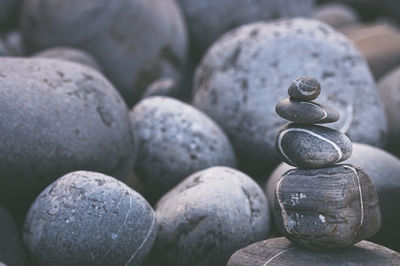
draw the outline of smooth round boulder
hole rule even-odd
[[[101,72],[101,68],[99,64],[95,58],[88,53],[82,50],[70,47],[53,47],[55,48],[50,48],[39,52],[34,54],[33,57],[40,57],[60,59],[69,61],[81,64],[86,66],[91,67]]]
[[[398,110],[398,104],[400,101],[400,66],[385,75],[382,79],[379,80],[378,87],[378,91],[384,106],[388,119],[388,143],[386,149],[395,154],[400,156],[400,118]]]
[[[291,165],[300,168],[319,168],[329,166],[345,160],[351,156],[352,150],[352,145],[350,139],[344,134],[330,128],[313,125],[307,125],[290,123],[282,127],[279,131],[277,136],[275,145],[277,154],[281,157],[282,160]]]
[[[63,176],[50,185],[40,194],[32,205],[27,215],[24,226],[23,237],[24,243],[34,259],[40,265],[140,265],[153,246],[156,237],[157,223],[153,209],[142,196],[121,182],[111,177],[99,173],[84,171],[76,171]]]
[[[321,90],[321,86],[319,82],[315,78],[309,77],[301,77],[296,79],[295,79],[290,85],[288,89],[288,93],[290,97],[294,97],[293,98],[302,100],[309,101],[316,99],[320,94]]]
[[[224,166],[236,167],[236,158],[232,147],[227,137],[220,127],[207,116],[193,107],[178,100],[161,96],[155,96],[144,99],[134,106],[130,114],[132,129],[138,148],[135,172],[144,185],[149,198],[153,201],[158,199],[185,178],[194,172],[217,165]]]
[[[98,72],[90,68],[73,63],[51,59],[31,59],[5,58],[0,61],[0,151],[0,202],[13,209],[22,210],[21,205],[28,207],[38,193],[58,177],[71,171],[84,169],[105,173],[120,179],[126,178],[132,170],[135,157],[134,142],[131,132],[128,109],[120,95],[110,83]]]
[[[385,247],[366,241],[362,241],[349,248],[337,250],[323,251],[318,252],[301,248],[292,243],[288,239],[282,238],[274,238],[255,243],[245,248],[239,250],[232,255],[227,265],[228,266],[277,266],[286,265],[290,266],[307,265],[319,265],[323,266],[334,265],[362,266],[369,265],[369,266],[380,265],[384,266],[397,265],[400,260],[400,253],[394,251]]]
[[[314,5],[314,0],[299,0],[295,1],[289,0],[249,0],[245,1],[239,0],[221,0],[217,1],[211,0],[204,0],[200,1],[194,0],[179,0],[187,21],[192,43],[196,50],[202,52],[219,37],[226,32],[241,25],[257,21],[275,19],[280,17],[311,16]]]
[[[187,44],[187,35],[184,21],[178,6],[174,0],[115,0],[83,1],[77,0],[65,2],[64,0],[25,0],[23,6],[21,16],[21,27],[27,48],[32,52],[56,46],[69,46],[82,49],[88,52],[98,60],[104,69],[106,75],[121,93],[123,97],[130,106],[140,99],[141,95],[150,83],[162,77],[172,77],[179,83],[185,63]]]
[[[278,103],[276,106],[276,111],[278,115],[287,120],[291,121],[295,123],[306,124],[313,124],[332,123],[338,121],[340,117],[339,113],[334,109],[328,106],[323,105],[316,102],[300,100],[298,100],[291,98],[286,98]]]
[[[166,264],[175,265],[225,265],[232,253],[238,249],[267,237],[269,230],[269,212],[268,203],[264,194],[258,185],[248,176],[236,170],[225,167],[213,167],[208,169],[192,174],[164,196],[156,205],[156,215],[159,226],[154,255]]]
[[[4,207],[0,206],[0,266],[2,262],[11,266],[22,266],[27,265],[23,247],[18,230],[13,218],[9,213]]]
[[[365,61],[349,40],[329,26],[316,20],[297,18],[268,23],[260,22],[243,26],[224,35],[210,48],[197,69],[195,79],[193,104],[212,118],[225,130],[236,150],[240,163],[252,171],[258,168],[258,172],[264,173],[270,171],[278,162],[274,147],[274,142],[278,129],[284,124],[284,120],[275,114],[275,104],[287,94],[287,89],[294,79],[307,75],[319,80],[323,89],[318,101],[339,111],[341,119],[330,126],[348,135],[351,140],[378,146],[384,146],[387,129],[385,112],[379,98],[373,78]]]

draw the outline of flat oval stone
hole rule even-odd
[[[49,186],[40,194],[32,205],[26,217],[23,233],[24,244],[39,265],[108,265],[140,265],[150,251],[156,238],[157,224],[153,209],[142,196],[121,182],[111,177],[99,173],[83,171],[76,171],[63,176]]]
[[[279,238],[273,238],[255,243],[245,248],[236,251],[231,257],[227,265],[228,266],[282,266],[315,265],[328,266],[337,265],[360,266],[370,266],[381,265],[383,266],[398,265],[400,258],[400,253],[374,243],[366,241],[362,241],[351,247],[344,249],[314,252],[297,246],[285,238],[281,237]]]
[[[288,89],[288,95],[296,99],[307,100],[312,100],[316,99],[319,95],[321,91],[321,86],[319,82],[315,78],[307,77],[302,77],[298,78],[292,82]]]
[[[279,231],[295,243],[308,248],[317,249],[330,249],[350,246],[377,233],[381,225],[381,217],[377,193],[369,176],[361,169],[352,165],[337,165],[331,167],[305,170],[301,169],[288,170],[277,183],[275,190],[274,213],[275,223]]]
[[[350,139],[345,135],[333,129],[325,127],[313,125],[306,125],[290,123],[281,128],[277,136],[275,145],[276,151],[279,155],[281,159],[291,165],[301,168],[316,168],[325,167],[346,160],[351,156],[352,150],[352,145]]]
[[[295,123],[307,124],[324,123],[332,123],[338,121],[340,117],[340,115],[337,111],[330,107],[314,102],[298,100],[291,98],[286,98],[278,103],[276,106],[276,111],[278,115],[287,120],[291,121]]]
[[[267,237],[270,225],[269,210],[265,195],[258,185],[248,176],[236,170],[226,167],[214,167],[195,173],[187,178],[164,196],[156,205],[156,215],[159,226],[154,256],[159,258],[163,265],[225,265],[229,258],[236,250]]]

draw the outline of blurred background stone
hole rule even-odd
[[[317,7],[314,12],[314,16],[315,18],[324,22],[334,27],[339,29],[344,27],[350,25],[357,23],[360,21],[358,13],[353,9],[349,6],[344,4],[338,3],[328,3]]]

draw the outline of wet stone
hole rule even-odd
[[[334,109],[328,106],[323,105],[315,102],[311,102],[293,99],[294,98],[286,98],[278,103],[276,107],[276,111],[278,115],[287,120],[297,123],[311,124],[318,123],[332,123],[338,121],[341,115]]]
[[[276,139],[275,145],[276,151],[283,161],[284,161],[291,165],[301,168],[316,168],[329,166],[345,160],[349,158],[352,152],[352,145],[350,139],[345,135],[335,130],[325,127],[313,125],[306,125],[290,123],[283,126],[280,130]]]
[[[330,249],[350,246],[377,233],[381,225],[381,217],[377,194],[370,178],[362,169],[352,165],[338,165],[327,168],[304,170],[300,169],[288,170],[277,183],[275,194],[274,213],[276,226],[282,234],[295,243],[304,247],[315,249]]]
[[[288,89],[288,94],[292,97],[297,99],[306,100],[312,100],[316,99],[319,95],[321,91],[321,86],[319,82],[315,78],[307,77],[302,77],[298,78],[292,82]]]

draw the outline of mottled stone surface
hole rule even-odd
[[[398,67],[393,70],[385,75],[378,83],[378,91],[384,106],[388,119],[388,143],[386,148],[390,151],[395,154],[400,155],[400,117],[399,113],[400,93],[400,67]]]
[[[287,120],[297,123],[307,124],[311,124],[332,123],[338,121],[340,117],[339,113],[334,109],[328,106],[323,105],[316,102],[312,102],[300,100],[298,100],[291,98],[286,98],[278,103],[276,106],[276,111],[278,115]]]
[[[46,188],[38,197],[30,208],[25,222],[23,236],[24,242],[32,256],[39,265],[140,265],[152,247],[156,238],[157,224],[154,212],[151,207],[142,196],[119,181],[111,177],[94,172],[78,171],[65,175]]]
[[[349,158],[352,152],[352,146],[351,142],[347,136],[330,128],[313,125],[307,125],[290,123],[282,127],[278,133],[275,145],[277,154],[281,157],[281,159],[291,165],[301,168],[316,168],[328,166],[345,160]]]
[[[82,50],[70,47],[53,47],[55,48],[51,48],[44,50],[43,50],[33,55],[35,57],[40,57],[60,59],[69,61],[81,64],[87,66],[91,67],[101,72],[101,68],[99,64],[95,58],[88,53]]]
[[[108,1],[110,0],[85,1],[75,0],[66,2],[62,0],[26,0],[23,5],[21,26],[27,48],[31,51],[36,51],[55,46],[69,46],[79,48],[87,51],[100,61],[108,78],[113,82],[129,105],[133,105],[140,97],[143,92],[150,83],[162,77],[172,77],[179,82],[185,61],[187,46],[187,35],[184,21],[175,0],[138,0],[132,1],[120,0]]]
[[[238,171],[225,167],[214,167],[195,173],[183,181],[160,200],[156,207],[156,215],[159,226],[159,230],[156,243],[156,255],[164,264],[177,265],[225,265],[231,255],[234,251],[247,245],[266,238],[269,230],[269,210],[266,198],[259,186],[248,176]]]
[[[368,175],[360,169],[351,165],[337,165],[325,168],[305,170],[297,169],[286,172],[277,183],[275,191],[274,216],[276,225],[281,233],[297,244],[311,249],[330,249],[350,246],[377,233],[381,225],[381,217],[377,195],[372,182]]]
[[[179,0],[184,14],[185,14],[193,45],[201,52],[205,50],[209,45],[224,33],[234,28],[244,24],[257,21],[275,19],[281,17],[311,16],[314,4],[314,0],[298,0],[296,1],[290,0],[220,0],[216,1],[212,0]]]
[[[319,95],[321,91],[321,86],[319,82],[315,78],[309,77],[302,77],[295,79],[290,85],[288,89],[288,93],[291,97],[302,100],[308,100],[308,101],[316,99]]]
[[[372,266],[377,265],[387,266],[394,265],[398,265],[400,258],[400,254],[387,248],[367,241],[363,241],[349,248],[332,251],[318,251],[318,252],[300,248],[284,238],[274,238],[255,243],[234,253],[227,264],[229,266],[278,266],[285,265],[289,266],[310,265],[319,265],[323,266],[332,265],[363,266],[368,265]]]
[[[16,225],[12,217],[5,208],[0,206],[0,266],[2,262],[11,266],[23,266],[27,265],[25,259],[24,248]]]
[[[130,127],[128,110],[120,95],[108,81],[96,71],[78,64],[50,59],[29,59],[5,58],[0,61],[0,151],[0,201],[21,211],[20,203],[28,207],[38,193],[58,177],[71,171],[85,169],[106,173],[121,179],[126,178],[132,170],[134,159],[134,144]]]
[[[348,39],[324,23],[314,20],[297,18],[270,23],[261,22],[243,26],[224,35],[210,48],[197,69],[194,88],[194,105],[206,113],[222,127],[231,139],[241,163],[249,169],[263,168],[263,174],[278,162],[274,147],[274,141],[278,130],[285,121],[275,114],[275,106],[278,101],[286,96],[288,86],[295,78],[308,75],[319,80],[323,89],[318,101],[339,111],[341,119],[331,126],[349,136],[353,140],[383,147],[387,130],[385,114],[379,98],[373,78],[364,59]]]
[[[315,18],[324,22],[336,28],[342,28],[359,22],[360,20],[358,13],[354,9],[347,5],[339,3],[327,3],[329,4],[324,4],[315,9],[314,14]]]
[[[150,199],[156,200],[186,177],[194,172],[213,166],[222,165],[236,167],[236,158],[229,140],[219,126],[203,113],[193,107],[178,100],[166,97],[157,96],[143,99],[130,112],[132,131],[136,139],[138,148],[135,172],[143,183]]]

